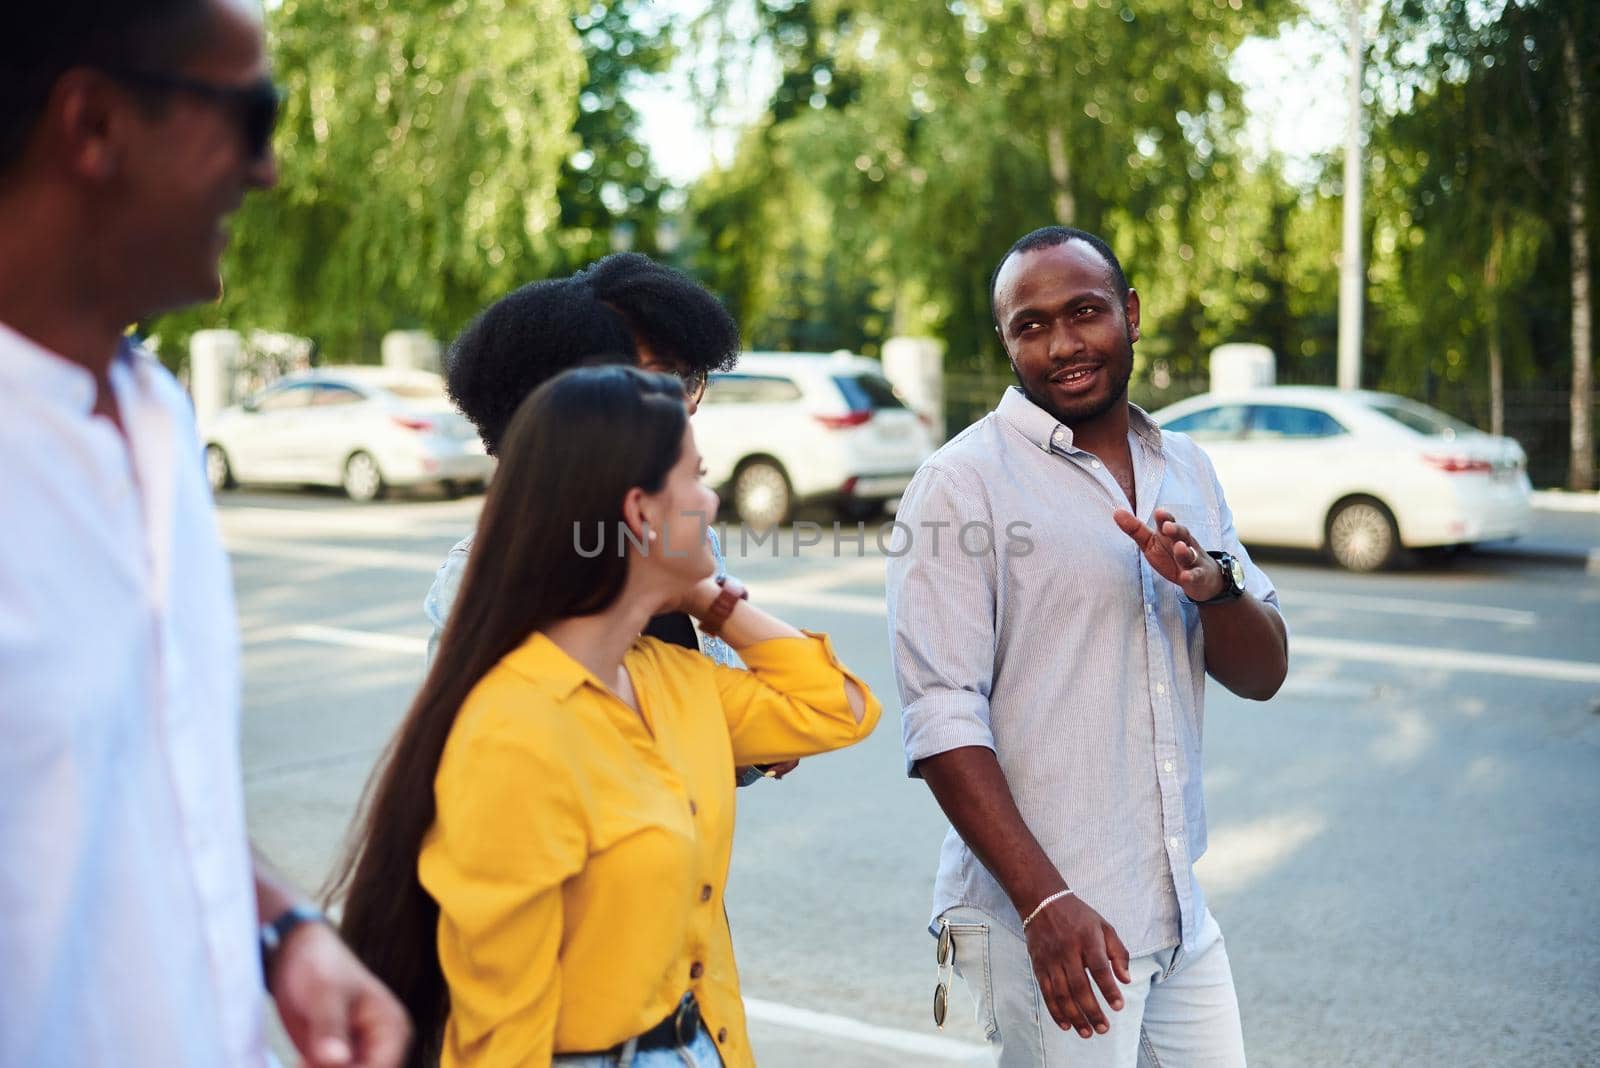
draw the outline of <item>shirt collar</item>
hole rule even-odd
[[[542,632],[536,632],[503,659],[502,664],[515,673],[545,690],[551,696],[560,701],[566,701],[586,682],[602,688],[598,680],[582,665],[563,650]]]
[[[1047,453],[1055,447],[1068,452],[1073,446],[1073,431],[1027,397],[1017,385],[1007,388],[996,410],[1000,418],[1023,434],[1026,439]],[[1154,450],[1160,451],[1162,443],[1159,425],[1140,407],[1129,402],[1129,429],[1143,442]]]
[[[0,380],[9,389],[56,404],[84,415],[92,414],[97,396],[97,388],[92,373],[79,364],[42,346],[0,321]],[[113,362],[130,370],[135,367],[137,351],[130,336],[119,339]]]

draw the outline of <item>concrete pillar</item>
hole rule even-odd
[[[224,329],[199,330],[190,337],[190,390],[194,405],[197,424],[203,432],[221,410],[234,402],[234,380],[242,362],[243,352],[241,337],[236,331]]]
[[[440,370],[441,345],[433,336],[425,331],[391,331],[384,336],[381,346],[382,362],[385,367],[436,372]]]
[[[931,425],[931,432],[936,445],[945,441],[945,409],[944,382],[942,368],[943,344],[938,339],[918,337],[894,337],[884,343],[882,361],[885,375],[902,395],[913,410]]]
[[[1265,345],[1242,343],[1220,345],[1212,350],[1210,361],[1210,388],[1213,393],[1237,392],[1275,385],[1275,357],[1273,351]]]

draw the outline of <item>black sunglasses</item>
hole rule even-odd
[[[282,97],[282,91],[268,78],[240,86],[229,86],[165,73],[132,69],[114,69],[106,72],[111,78],[135,87],[159,91],[188,93],[224,108],[236,123],[250,158],[261,159],[267,154],[279,116]]]

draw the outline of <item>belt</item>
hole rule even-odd
[[[658,1023],[636,1037],[607,1050],[591,1054],[572,1054],[572,1056],[591,1056],[614,1057],[623,1055],[631,1044],[635,1053],[675,1049],[692,1045],[704,1028],[697,1001],[691,991],[685,994],[674,1010]]]
[[[692,1045],[704,1027],[696,999],[692,992],[686,994],[673,1012],[637,1038],[636,1050],[640,1052],[673,1049]]]

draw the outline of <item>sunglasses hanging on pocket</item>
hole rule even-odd
[[[936,944],[937,980],[933,998],[933,1018],[937,1028],[941,1031],[946,1020],[949,993],[955,965],[955,944],[948,922],[941,920]]]

